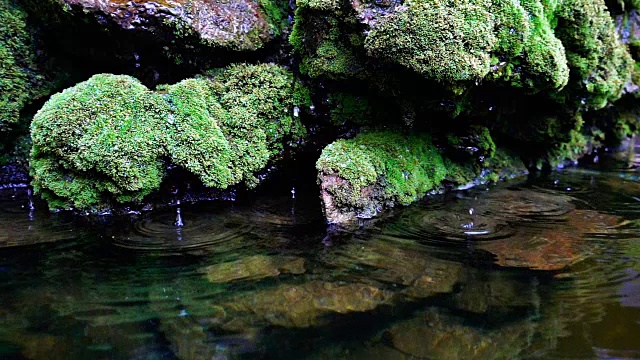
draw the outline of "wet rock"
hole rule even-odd
[[[571,265],[589,256],[590,245],[584,241],[586,235],[592,233],[606,233],[608,227],[615,225],[620,221],[619,217],[599,213],[587,210],[574,210],[566,215],[564,223],[560,223],[554,226],[523,228],[516,236],[504,239],[488,241],[480,243],[479,247],[496,255],[496,263],[502,266],[517,267],[525,267],[538,270],[559,270]]]
[[[478,314],[503,316],[507,313],[512,320],[518,314],[536,313],[540,301],[535,282],[529,282],[505,272],[498,272],[488,273],[483,270],[468,273],[458,290],[452,297],[452,304],[458,309]]]
[[[441,293],[447,293],[452,291],[461,274],[462,266],[458,263],[438,259],[431,256],[416,244],[402,244],[386,239],[373,239],[365,243],[355,242],[329,255],[328,265],[348,271],[350,277],[355,277],[361,282],[371,282],[371,280],[388,285],[403,287],[402,293],[410,298],[426,298]]]
[[[166,26],[170,27],[175,37],[180,38],[196,34],[204,45],[234,50],[247,51],[259,49],[281,32],[281,28],[280,9],[271,2],[252,0],[212,1],[161,0],[155,1],[140,0],[136,1],[114,0],[53,0],[68,6],[79,6],[85,12],[94,14],[98,21],[110,21],[125,29],[154,32]]]
[[[213,265],[204,269],[207,279],[213,283],[223,283],[240,280],[255,280],[277,276],[281,274],[303,274],[305,271],[305,259],[296,257],[287,257],[277,256],[271,257],[263,255],[257,255],[240,259],[236,261]]]
[[[384,304],[388,304],[393,298],[392,293],[369,285],[353,283],[349,284],[342,284],[323,281],[312,281],[297,285],[285,284],[253,293],[241,294],[229,300],[222,306],[232,320],[223,325],[226,330],[236,331],[266,323],[277,326],[303,328],[323,324],[323,317],[333,314],[345,314],[371,311]]]
[[[410,356],[419,358],[454,359],[486,359],[515,358],[528,346],[534,332],[534,323],[528,322],[510,324],[494,329],[487,329],[465,325],[461,319],[442,311],[430,309],[410,319],[399,323],[389,328],[384,335],[392,347]]]

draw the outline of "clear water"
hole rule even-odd
[[[324,225],[315,191],[260,196],[250,204],[206,203],[181,208],[185,227],[175,228],[175,209],[154,212],[138,217],[77,218],[67,214],[50,215],[43,210],[30,211],[25,190],[0,190],[0,359],[216,359],[239,358],[294,359],[371,359],[640,358],[640,178],[637,172],[568,170],[537,182],[515,181],[430,199],[409,207],[396,209],[383,218],[349,230]]]

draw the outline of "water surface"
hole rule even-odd
[[[519,180],[431,198],[347,230],[324,224],[315,189],[298,192],[293,200],[288,192],[259,197],[250,203],[203,203],[181,207],[185,227],[175,228],[175,209],[121,217],[80,218],[64,213],[51,215],[38,207],[32,212],[25,189],[0,189],[0,359],[217,359],[238,358],[299,359],[626,358],[640,358],[640,181],[637,171],[597,171],[572,169],[535,181]]]

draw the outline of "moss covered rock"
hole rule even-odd
[[[32,183],[36,192],[42,194],[52,208],[65,208],[98,209],[114,199],[119,202],[137,201],[159,187],[163,174],[161,158],[165,152],[165,127],[170,109],[160,95],[149,90],[132,77],[101,74],[51,97],[34,118],[31,127],[33,146],[31,154]]]
[[[375,132],[360,135],[353,139],[336,141],[324,149],[316,165],[319,174],[326,217],[331,222],[345,222],[357,217],[368,218],[374,216],[383,209],[398,204],[408,204],[415,201],[433,189],[445,178],[446,172],[442,157],[432,143],[430,137],[416,135],[406,136],[389,132]]]
[[[255,174],[280,157],[286,147],[294,147],[307,133],[297,117],[293,116],[294,107],[302,105],[304,89],[296,82],[291,73],[281,67],[271,64],[257,65],[233,65],[225,69],[212,72],[208,77],[186,80],[174,85],[166,87],[167,99],[176,111],[169,128],[169,154],[174,162],[200,177],[204,184],[211,187],[225,188],[243,181],[250,187],[257,185],[259,181]]]
[[[495,44],[494,27],[494,20],[488,9],[491,2],[482,0],[464,1],[452,0],[442,1],[408,1],[406,7],[380,19],[368,34],[364,44],[370,56],[387,59],[404,66],[426,77],[443,82],[476,80],[483,78],[490,70],[490,57],[489,52]]]
[[[355,78],[364,76],[365,56],[362,46],[364,37],[362,30],[358,28],[358,24],[348,11],[343,4],[335,2],[305,1],[298,1],[293,28],[289,40],[300,57],[300,71],[314,78],[321,77],[337,80]]]
[[[299,119],[293,116],[293,107],[306,99],[305,92],[288,70],[272,64],[254,65],[241,64],[214,71],[207,77],[188,79],[174,85],[161,87],[159,93],[149,90],[133,77],[101,74],[53,96],[36,115],[31,127],[33,143],[31,162],[34,189],[48,201],[51,208],[71,208],[97,210],[110,207],[118,203],[137,202],[160,186],[167,166],[173,163],[199,177],[205,186],[222,189],[242,183],[252,188],[259,183],[258,174],[281,157],[285,150],[296,146],[306,132]]]
[[[608,103],[619,99],[625,86],[631,79],[634,63],[625,45],[620,42],[612,19],[606,7],[604,0],[566,0],[557,8],[558,25],[555,30],[558,37],[563,43],[566,50],[567,58],[571,71],[571,81],[569,85],[560,95],[561,101],[568,105],[574,104],[574,108],[595,109],[600,109]]]
[[[418,200],[431,192],[437,192],[444,188],[467,188],[474,185],[510,178],[526,174],[526,170],[519,159],[503,149],[497,149],[486,127],[474,126],[467,131],[465,136],[450,136],[448,145],[436,147],[429,135],[404,135],[394,132],[377,132],[363,133],[352,139],[336,141],[325,148],[316,164],[326,219],[332,223],[348,223],[357,218],[370,218],[395,205],[407,205]]]

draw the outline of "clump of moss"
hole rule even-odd
[[[344,209],[349,209],[363,216],[368,213],[374,215],[380,208],[391,206],[396,203],[407,204],[415,201],[433,189],[445,178],[446,170],[442,158],[428,136],[424,135],[414,135],[406,136],[390,132],[376,132],[362,134],[353,139],[336,141],[325,148],[316,164],[321,182],[331,177],[338,177],[340,181],[325,181],[325,189],[332,195],[335,206]]]
[[[251,188],[259,182],[256,174],[281,157],[285,147],[293,147],[307,133],[299,120],[293,116],[293,107],[308,99],[308,94],[286,69],[272,64],[254,65],[241,64],[214,71],[207,77],[188,79],[174,85],[160,87],[162,93],[150,91],[132,77],[101,74],[53,96],[35,116],[31,128],[33,143],[31,162],[34,189],[44,197],[52,208],[74,208],[96,210],[108,207],[114,203],[136,202],[160,186],[165,168],[164,159],[168,159],[199,177],[206,186],[223,189],[242,182]]]
[[[520,3],[512,0],[494,0],[491,4],[490,12],[494,15],[496,42],[492,50],[494,55],[505,59],[515,57],[521,54],[524,48],[525,41],[529,36],[530,31],[529,26],[529,19],[527,13]]]
[[[397,11],[380,19],[365,38],[365,46],[369,55],[397,63],[428,78],[441,82],[469,81],[483,78],[490,71],[490,52],[496,42],[493,17],[488,11],[490,2],[485,0],[463,1],[459,0],[419,1],[415,0],[406,2],[406,9]]]
[[[303,74],[307,74],[312,77],[326,77],[330,79],[344,79],[358,76],[363,69],[363,62],[356,48],[363,40],[350,28],[353,24],[332,13],[320,15],[317,11],[305,7],[306,2],[302,2],[296,12],[295,22],[289,40],[297,53],[301,55],[300,70]]]
[[[172,105],[173,111],[168,120],[168,138],[167,143],[169,155],[174,163],[199,176],[203,183],[211,187],[225,188],[236,182],[233,176],[231,167],[233,154],[225,137],[219,125],[219,118],[220,114],[224,115],[220,105],[213,99],[209,89],[207,80],[199,79],[187,79],[166,89],[168,102]]]
[[[31,127],[33,146],[31,152],[31,173],[35,191],[42,194],[52,207],[96,208],[108,203],[111,197],[120,202],[137,201],[159,187],[163,174],[161,158],[165,151],[165,126],[170,109],[159,95],[149,90],[132,77],[101,74],[51,97],[34,118]]]
[[[306,135],[306,130],[293,114],[293,108],[308,98],[290,72],[274,64],[250,65],[235,65],[210,73],[208,78],[189,79],[166,88],[168,101],[173,105],[176,115],[170,127],[169,153],[174,162],[200,177],[204,184],[211,187],[225,188],[243,181],[251,188],[259,183],[254,173],[265,168],[269,162],[278,159],[287,144],[293,146]]]
[[[26,13],[18,7],[10,0],[0,0],[0,131],[6,130],[8,126],[18,121],[20,112],[24,105],[30,101],[37,93],[37,88],[43,80],[36,70],[35,59],[35,51],[32,45],[32,38],[26,23]]]
[[[562,102],[575,108],[588,109],[600,109],[608,103],[619,99],[625,85],[630,79],[633,70],[634,62],[625,45],[619,41],[613,21],[603,0],[568,0],[561,3],[557,10],[558,25],[555,31],[558,37],[563,43],[566,50],[567,58],[571,71],[571,79],[570,84],[559,96]]]
[[[496,33],[498,40],[493,50],[492,71],[488,78],[505,83],[512,87],[521,88],[534,93],[543,90],[559,90],[567,84],[569,73],[563,45],[553,32],[554,10],[551,3],[543,3],[538,0],[525,0],[518,2],[507,0],[501,0],[492,2],[492,12],[496,17]]]

